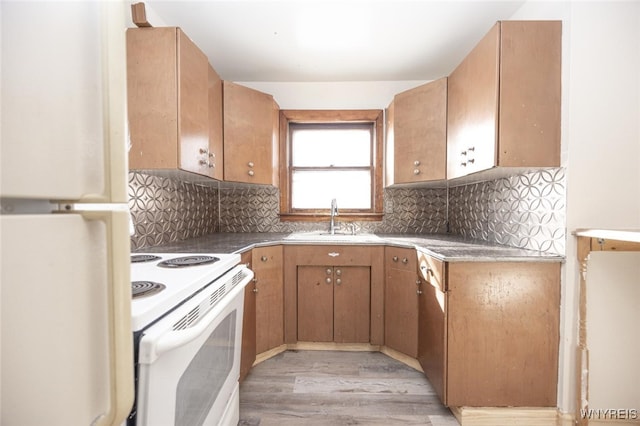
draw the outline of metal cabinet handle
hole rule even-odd
[[[335,273],[336,273],[337,276],[340,276],[341,275],[341,271],[340,269],[336,269]]]
[[[268,257],[263,255],[261,258],[261,260],[262,262],[266,262],[268,259]]]
[[[248,162],[248,167],[252,168],[254,167],[254,163],[252,162]]]
[[[258,293],[258,289],[256,288],[255,287],[252,291],[255,293]]]
[[[416,285],[419,286],[422,284],[422,281],[419,279],[416,280]]]
[[[397,256],[393,256],[392,260],[394,261],[392,262],[397,262],[398,261],[398,257]]]
[[[424,293],[420,290],[417,290],[417,294],[420,295]]]
[[[341,279],[339,278],[337,279],[336,280],[336,285],[341,285]]]
[[[420,174],[420,170],[418,169],[414,169],[413,173],[414,175],[418,175]]]
[[[331,275],[333,271],[332,270],[331,268],[327,268],[326,271],[326,273],[327,275]]]
[[[416,166],[416,167],[420,165],[420,161],[417,160],[413,162],[414,166]]]
[[[255,172],[253,170],[249,170],[248,173],[249,176],[254,176]]]
[[[330,284],[332,281],[333,280],[329,277],[327,277],[325,281],[326,281],[327,284]]]
[[[408,262],[408,260],[406,257],[402,259],[402,263],[405,264],[409,263]]]

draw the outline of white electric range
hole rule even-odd
[[[152,426],[168,423],[176,425],[236,425],[239,418],[239,372],[244,306],[244,287],[253,279],[253,272],[240,262],[240,254],[184,253],[140,253],[131,256],[132,306],[132,323],[134,344],[136,399],[133,409],[127,421],[127,426]]]

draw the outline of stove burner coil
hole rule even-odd
[[[148,296],[159,292],[165,289],[166,285],[155,282],[149,281],[134,281],[131,283],[132,289],[132,298],[138,298]]]
[[[158,266],[169,268],[177,268],[194,266],[203,265],[214,263],[220,260],[219,258],[210,256],[185,256],[181,257],[173,258],[159,263]]]
[[[132,255],[131,258],[131,263],[138,263],[149,262],[161,259],[161,257],[160,256],[150,255]]]

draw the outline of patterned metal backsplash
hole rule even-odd
[[[149,247],[212,233],[219,232],[218,190],[214,187],[207,187],[157,176],[153,176],[137,172],[129,172],[129,207],[134,225],[135,233],[131,238],[131,250],[145,247]]]
[[[564,168],[539,171],[507,178],[449,188],[389,188],[384,191],[384,219],[380,222],[356,222],[358,231],[389,233],[446,233],[448,220],[451,233],[490,242],[560,254],[564,254],[565,224],[565,186]],[[328,222],[279,222],[279,193],[277,188],[264,186],[210,187],[132,172],[129,176],[130,205],[136,233],[132,238],[132,248],[136,249],[218,232],[294,232],[326,229]]]
[[[449,188],[449,221],[451,233],[494,243],[563,255],[565,254],[566,222],[566,187],[565,170],[561,168],[544,170],[483,182]]]

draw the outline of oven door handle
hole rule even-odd
[[[238,296],[243,296],[244,288],[251,280],[254,274],[250,273],[241,281],[216,305],[211,309],[197,322],[192,327],[182,330],[169,330],[157,339],[148,342],[148,358],[144,361],[147,363],[152,363],[162,355],[195,339],[201,335],[220,313],[224,311]]]

